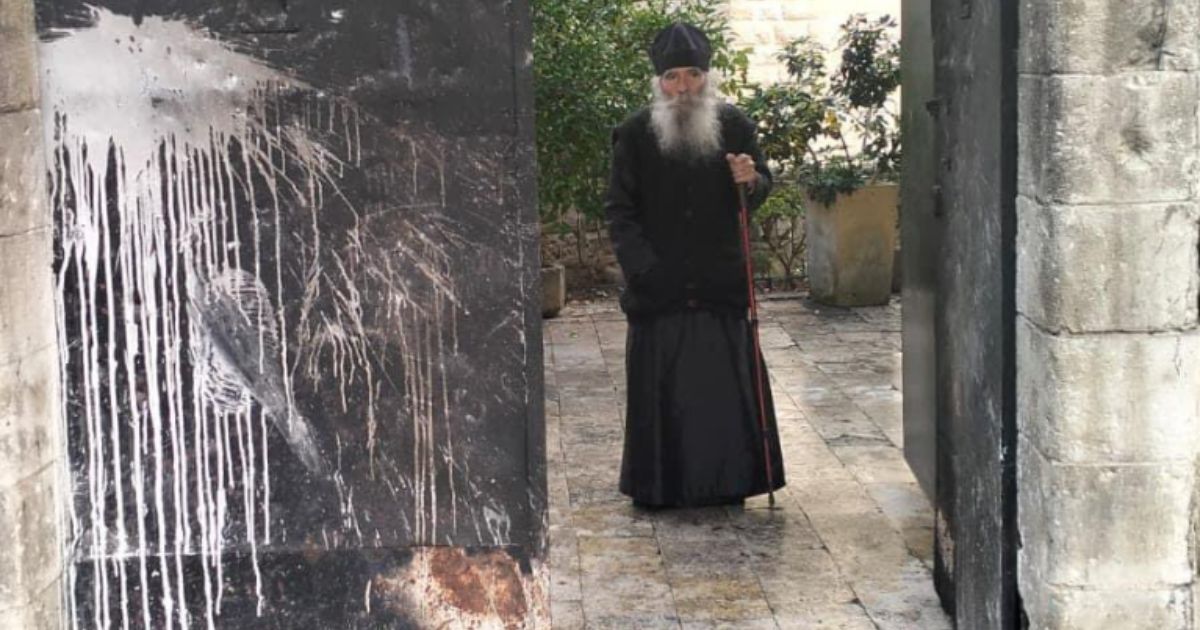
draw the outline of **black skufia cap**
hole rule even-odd
[[[679,67],[697,67],[705,71],[709,70],[712,53],[711,45],[706,35],[696,27],[682,22],[677,22],[664,28],[657,34],[650,47],[649,54],[657,75],[661,75],[669,69]]]

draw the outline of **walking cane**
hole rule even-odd
[[[764,457],[769,496],[769,506],[773,508],[775,504],[773,489],[773,470],[767,430],[763,375],[758,323],[759,323],[749,236],[749,216],[745,184],[736,184],[739,206],[739,217],[747,283],[749,311],[749,320],[752,332],[753,354],[752,358],[759,411],[759,419],[762,436]]]

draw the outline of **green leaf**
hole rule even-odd
[[[649,100],[649,81],[653,72],[646,52],[656,31],[676,20],[685,20],[705,28],[714,46],[714,67],[734,79],[725,81],[724,92],[735,95],[740,85],[736,77],[744,77],[749,59],[746,51],[733,51],[720,0],[683,0],[677,3],[660,0],[531,0],[539,206],[544,222],[577,210],[592,220],[602,219],[602,197],[608,177],[612,128]]]

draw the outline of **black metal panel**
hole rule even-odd
[[[937,450],[935,311],[937,272],[941,251],[941,225],[936,215],[935,198],[937,179],[936,111],[930,0],[904,0],[902,8],[902,129],[905,154],[902,176],[901,231],[903,276],[903,405],[905,458],[930,501],[935,498]]]
[[[520,622],[544,611],[545,493],[540,301],[527,6],[478,0],[348,1],[41,0],[37,3],[56,224],[66,413],[75,496],[71,508],[71,616],[80,627],[200,626],[377,628]],[[506,607],[487,603],[500,592]]]
[[[1015,431],[1014,378],[1016,135],[1016,93],[1015,72],[1017,3],[979,2],[975,0],[935,0],[933,4],[938,120],[939,183],[943,225],[936,322],[938,397],[938,460],[939,566],[952,570],[954,611],[959,627],[984,629],[1017,627],[1017,611],[1015,579]]]

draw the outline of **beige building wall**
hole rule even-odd
[[[775,58],[788,41],[802,35],[813,35],[829,49],[836,45],[839,32],[838,28],[851,14],[861,12],[873,17],[888,14],[899,20],[901,0],[727,0],[729,23],[735,35],[735,46],[751,48],[749,78],[754,81],[773,82],[786,78],[784,67]],[[828,61],[832,63],[837,60],[831,57]]]

